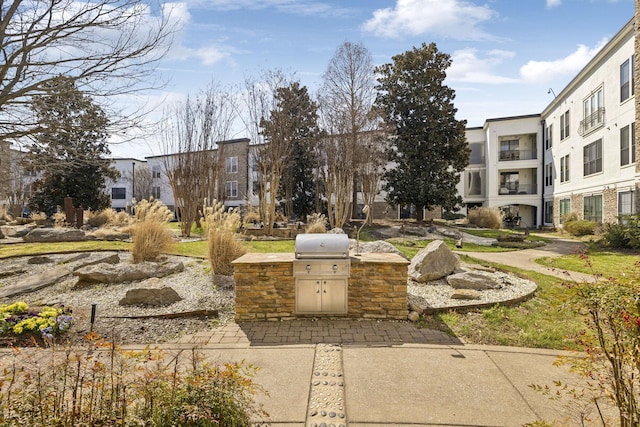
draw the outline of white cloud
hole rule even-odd
[[[501,84],[515,83],[520,80],[495,74],[494,69],[498,67],[506,60],[515,57],[515,52],[500,50],[492,50],[480,57],[477,50],[472,48],[459,50],[454,52],[452,56],[452,64],[447,71],[447,77],[450,81],[469,83],[494,84]]]
[[[549,8],[557,7],[557,6],[561,5],[562,1],[563,0],[546,0],[546,7]]]
[[[335,16],[349,13],[349,9],[340,7],[319,1],[299,0],[186,0],[190,6],[202,9],[209,9],[229,11],[230,10],[252,10],[275,9],[283,12],[300,15],[318,15]]]
[[[592,48],[582,45],[578,45],[577,49],[566,57],[550,61],[536,61],[532,60],[520,68],[520,74],[525,81],[529,82],[540,83],[550,81],[559,76],[569,76],[577,74],[597,53],[607,42],[605,38]]]
[[[496,12],[487,6],[479,6],[463,0],[397,0],[395,8],[379,9],[373,12],[373,17],[363,25],[364,29],[379,36],[392,38],[407,35],[413,36],[424,34],[429,34],[456,39],[467,40],[485,40],[496,39],[481,28],[481,24],[497,16]]]

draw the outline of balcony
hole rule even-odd
[[[537,194],[537,184],[525,184],[511,183],[507,183],[500,187],[498,192],[500,196],[507,195],[533,195]]]
[[[526,160],[537,159],[537,150],[501,150],[499,153],[499,161],[509,161]]]
[[[598,129],[603,127],[605,122],[605,108],[599,108],[581,121],[578,129],[578,133],[580,136],[584,136]]]

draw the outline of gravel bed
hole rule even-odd
[[[498,283],[500,283],[500,288],[480,291],[480,299],[469,300],[451,299],[452,288],[448,285],[444,279],[433,281],[426,284],[420,284],[410,281],[408,284],[408,297],[409,303],[413,303],[425,309],[437,309],[461,307],[505,302],[519,299],[534,293],[538,286],[533,282],[515,275],[502,272],[495,271],[482,273],[490,276]]]
[[[73,343],[78,343],[91,330],[108,339],[123,344],[155,344],[177,339],[181,336],[191,334],[234,321],[234,301],[233,280],[232,276],[215,276],[210,273],[208,262],[193,258],[172,256],[167,258],[171,261],[182,261],[185,266],[185,271],[159,279],[153,286],[170,286],[182,297],[181,301],[162,307],[120,306],[119,302],[130,289],[143,287],[148,288],[150,282],[133,282],[117,284],[98,284],[79,288],[75,287],[78,278],[72,276],[54,285],[18,297],[0,299],[0,304],[7,304],[17,301],[25,301],[29,306],[58,305],[62,304],[72,308],[75,324],[64,337]],[[536,286],[534,282],[501,272],[491,272],[495,280],[501,284],[501,289],[482,291],[480,300],[454,300],[449,297],[453,289],[443,280],[435,281],[428,284],[408,283],[408,301],[425,309],[439,309],[509,301],[534,293]],[[44,264],[28,264],[29,257],[23,257],[0,260],[0,286],[4,286],[72,259],[76,254],[55,254],[45,256],[51,261]],[[197,310],[219,310],[218,318],[196,317],[183,317],[168,319],[148,318],[144,319],[116,318],[120,316],[143,316],[187,312]],[[92,328],[90,320],[92,304],[96,304],[96,317]],[[130,253],[120,252],[121,262],[130,262]],[[3,276],[8,271],[26,270],[22,273]],[[114,252],[99,252],[91,256],[106,256]],[[68,263],[71,269],[74,263]]]
[[[73,276],[52,286],[10,299],[1,299],[0,303],[6,304],[21,300],[26,302],[29,306],[58,305],[62,304],[72,308],[75,323],[67,337],[73,342],[80,341],[91,328],[90,316],[92,304],[96,304],[96,314],[93,331],[107,338],[123,344],[154,344],[176,339],[183,335],[189,334],[234,320],[234,305],[233,278],[224,276],[215,276],[208,272],[208,265],[206,261],[185,257],[170,256],[170,261],[182,261],[185,266],[185,271],[162,278],[153,286],[149,286],[150,282],[133,282],[117,284],[99,284],[78,288],[74,287],[78,279]],[[122,306],[118,303],[130,289],[155,287],[170,286],[184,299],[169,306],[154,307],[132,306]],[[27,263],[28,257],[0,260],[0,272],[25,268],[27,272],[17,275],[0,278],[0,284],[7,284],[51,267],[52,263],[33,265]],[[182,317],[170,319],[159,319],[155,318],[135,319],[115,318],[121,316],[141,316],[171,314],[197,310],[219,310],[219,318],[193,317]],[[72,257],[69,253],[59,255],[46,255],[55,263],[60,263]],[[120,253],[121,262],[129,262],[131,256],[127,253]],[[113,253],[99,253],[104,257]]]

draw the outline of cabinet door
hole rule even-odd
[[[322,279],[322,313],[345,314],[347,313],[347,287],[348,279]]]
[[[308,313],[319,313],[322,309],[322,284],[320,279],[296,279],[296,312],[301,314]]]

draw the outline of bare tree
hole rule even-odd
[[[153,177],[151,169],[147,166],[142,166],[132,170],[132,172],[129,172],[127,178],[131,180],[132,184],[132,194],[133,198],[139,201],[144,199],[149,200],[153,195]]]
[[[339,46],[323,76],[323,83],[320,89],[319,97],[323,119],[328,133],[342,136],[331,140],[327,156],[328,170],[340,171],[347,176],[331,178],[327,181],[327,196],[336,204],[335,211],[340,213],[338,218],[332,219],[330,214],[330,221],[335,221],[335,226],[341,227],[349,216],[349,200],[351,199],[351,212],[353,216],[357,211],[357,190],[355,183],[363,167],[363,161],[366,157],[363,146],[357,142],[361,132],[374,129],[378,122],[371,113],[376,94],[373,60],[367,48],[362,44],[346,42]],[[331,153],[338,154],[343,157],[334,158],[328,155]],[[343,147],[337,147],[333,145],[342,143]]]
[[[224,187],[218,183],[223,166],[224,156],[219,151],[218,142],[228,139],[235,117],[236,109],[231,94],[212,84],[206,91],[196,98],[188,98],[183,102],[165,111],[164,127],[162,132],[161,143],[164,150],[163,165],[174,195],[177,210],[181,223],[182,235],[189,236],[193,222],[199,224],[199,212],[203,204],[211,205],[214,199],[220,201],[224,200]]]
[[[46,95],[51,81],[62,75],[72,80],[79,90],[100,102],[118,95],[129,94],[158,86],[158,82],[147,79],[170,45],[173,29],[169,22],[170,12],[165,6],[161,8],[162,16],[157,17],[150,14],[151,9],[144,0],[10,0],[0,2],[0,87],[0,140],[17,139],[38,132],[38,125],[30,110],[30,99],[37,95]],[[111,126],[133,122],[135,114],[117,119],[118,111],[109,111]]]
[[[244,101],[246,114],[243,118],[244,125],[252,141],[251,160],[256,167],[258,184],[259,214],[265,225],[267,234],[271,234],[275,217],[276,195],[282,170],[281,150],[283,147],[265,140],[262,130],[261,125],[277,107],[277,92],[279,88],[284,88],[290,84],[292,77],[287,75],[281,70],[265,71],[259,79],[249,78],[245,79]]]
[[[386,152],[388,145],[388,139],[386,134],[381,131],[371,131],[360,134],[361,151],[362,157],[360,158],[359,181],[362,187],[363,204],[373,206],[379,190],[379,186],[386,162]],[[374,220],[374,210],[370,208],[368,219],[369,225]]]

